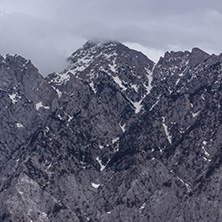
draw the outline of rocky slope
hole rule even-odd
[[[193,221],[221,221],[222,217],[221,185],[222,181],[221,171],[222,117],[221,107],[222,95],[222,56],[210,55],[195,47],[191,52],[168,52],[155,64],[141,53],[130,49],[118,42],[88,42],[69,57],[70,64],[64,72],[51,74],[44,79],[30,62],[17,55],[0,56],[0,110],[1,114],[0,147],[0,221],[49,221],[53,222],[74,221],[144,221],[157,222],[174,221],[178,222]]]

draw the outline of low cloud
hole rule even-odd
[[[0,43],[0,54],[17,53],[33,61],[43,75],[56,71],[62,71],[67,65],[66,58],[89,39],[104,39],[115,40],[125,42],[130,46],[142,51],[153,60],[159,60],[156,58],[168,50],[190,50],[194,47],[199,47],[211,53],[218,53],[222,52],[222,44],[220,38],[222,32],[221,28],[222,22],[222,5],[221,1],[215,0],[214,2],[207,0],[203,2],[199,1],[188,0],[183,2],[176,0],[165,1],[159,0],[155,1],[147,0],[138,1],[134,0],[111,1],[97,0],[92,1],[68,0],[61,1],[57,0],[38,1],[22,0],[15,1],[11,0],[0,0],[0,30],[1,34]]]

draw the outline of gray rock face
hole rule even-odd
[[[5,55],[4,57],[0,56],[0,105],[1,126],[0,135],[1,152],[0,159],[0,169],[4,166],[5,162],[10,159],[15,151],[22,144],[41,126],[45,124],[46,119],[50,112],[51,101],[53,97],[57,97],[56,93],[38,72],[36,68],[30,62],[19,56],[15,55]]]
[[[128,48],[117,42],[105,42],[101,43],[87,42],[83,47],[71,55],[69,67],[61,73],[53,73],[44,79],[30,61],[16,55],[0,56],[0,111],[1,115],[0,144],[0,221],[42,221],[46,222],[119,221],[163,222],[168,221],[184,222],[191,221],[221,221],[222,201],[221,187],[222,179],[221,174],[222,114],[221,110],[222,92],[222,57],[208,54],[195,47],[191,52],[167,52],[156,65],[144,55]]]

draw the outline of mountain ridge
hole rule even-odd
[[[220,189],[221,183],[221,147],[222,113],[220,109],[222,96],[221,56],[209,55],[196,47],[190,52],[168,52],[155,64],[145,56],[117,42],[88,43],[70,56],[71,63],[64,72],[51,74],[44,79],[31,63],[19,56],[10,56],[0,57],[0,73],[1,83],[5,88],[0,88],[0,108],[2,129],[0,129],[0,221],[134,221],[179,221],[221,221],[221,199]]]

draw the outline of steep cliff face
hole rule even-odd
[[[51,106],[51,99],[57,96],[53,89],[51,87],[38,72],[36,68],[28,61],[17,55],[6,55],[4,56],[0,56],[0,104],[1,127],[0,134],[1,153],[0,158],[0,168],[4,166],[5,162],[10,159],[14,151],[18,149],[18,146],[25,142],[25,141],[38,127],[43,125],[49,113],[49,110]]]
[[[145,56],[117,42],[105,42],[101,43],[87,42],[83,47],[71,55],[69,67],[61,73],[53,73],[44,79],[30,62],[17,55],[0,56],[0,111],[1,115],[0,144],[0,221],[133,221],[179,221],[221,221],[221,148],[222,114],[221,110],[222,92],[222,57],[208,54],[197,48],[189,52],[168,52],[155,64]]]

